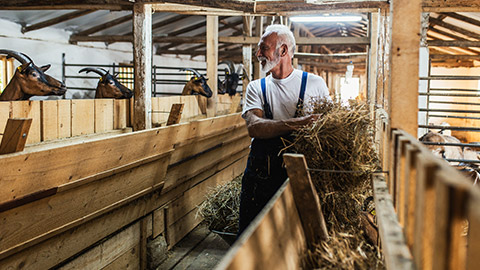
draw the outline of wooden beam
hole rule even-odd
[[[133,127],[135,131],[147,129],[151,129],[151,115],[149,112],[151,109],[151,80],[152,52],[152,34],[151,26],[152,10],[151,5],[138,3],[134,5],[133,20],[134,44],[134,116]]]
[[[79,32],[75,34],[70,37],[70,42],[75,42],[77,37],[86,36],[109,28],[120,24],[128,21],[132,20],[132,15],[130,14],[125,16],[124,16],[105,23],[95,26],[85,30]]]
[[[475,0],[474,1],[468,0],[422,0],[423,12],[446,12],[450,11],[453,12],[458,12],[462,11],[467,12],[467,11],[478,12],[480,9],[480,2]]]
[[[429,40],[428,42],[428,46],[432,46],[437,47],[435,46],[442,47],[459,47],[463,48],[468,47],[480,47],[480,41],[471,41],[463,40],[465,41],[456,40],[450,41],[452,40]]]
[[[377,69],[378,62],[377,61],[377,53],[379,34],[379,13],[369,13],[369,27],[370,45],[368,48],[368,64],[367,68],[368,76],[367,81],[368,79],[367,86],[367,99],[371,107],[370,108],[373,115],[376,98]]]
[[[459,60],[480,60],[480,55],[464,55],[446,54],[430,54],[430,58],[433,60],[444,60],[448,59]]]
[[[421,21],[421,0],[410,1],[408,5],[399,0],[393,0],[393,4],[390,6],[391,22],[391,49],[390,54],[391,58],[391,62],[390,70],[392,71],[390,83],[390,93],[389,101],[390,107],[391,127],[404,130],[413,136],[417,138],[418,96],[419,64],[419,56]]]
[[[82,16],[86,15],[95,11],[96,10],[79,10],[81,11],[76,11],[65,14],[58,17],[34,24],[22,27],[21,32],[24,33],[31,31],[36,30],[50,26],[66,21]]]
[[[60,9],[64,10],[69,9],[79,9],[112,10],[131,10],[133,6],[133,3],[127,1],[121,0],[106,0],[102,1],[90,0],[56,0],[38,1],[20,0],[12,1],[4,0],[0,0],[0,9],[11,10],[52,10]]]
[[[184,103],[175,103],[177,104],[172,104],[172,105],[167,122],[167,126],[175,124],[178,124],[180,121],[184,106]]]
[[[446,28],[450,30],[464,35],[472,38],[479,39],[480,39],[480,35],[476,33],[465,29],[437,19],[430,16],[429,21],[431,25],[437,25]]]
[[[309,248],[314,249],[316,244],[319,244],[329,238],[328,233],[323,215],[319,198],[309,174],[306,161],[304,156],[300,154],[284,154],[283,156],[291,186],[295,202],[302,224]]]
[[[246,76],[243,78],[242,85],[242,96],[246,98],[246,91],[248,84],[251,80],[252,68],[252,45],[250,44],[245,44],[242,48],[242,62],[244,67],[247,72]],[[246,36],[252,36],[252,32],[253,22],[254,17],[252,16],[244,16],[243,19],[243,35]]]
[[[454,12],[449,12],[445,13],[442,13],[447,16],[461,21],[466,22],[473,25],[478,26],[480,27],[480,21],[472,18],[470,17],[465,16]]]
[[[207,16],[206,19],[207,24],[206,27],[206,39],[207,43],[206,45],[207,77],[211,79],[208,80],[208,84],[211,89],[213,93],[211,98],[207,99],[207,117],[211,117],[215,116],[216,112],[217,100],[217,94],[218,82],[216,78],[218,78],[218,45],[219,41],[218,32],[218,16]]]
[[[28,133],[32,122],[32,118],[9,118],[6,125],[0,145],[0,155],[5,154],[23,151],[25,144],[27,140]]]
[[[254,3],[236,0],[229,0],[225,1],[219,0],[204,1],[188,0],[177,0],[161,1],[163,3],[158,3],[159,1],[148,1],[148,0],[144,2],[157,3],[152,5],[153,11],[166,12],[171,12],[180,13],[184,12],[189,14],[202,15],[221,15],[240,16],[244,12],[248,12],[253,11],[254,7]]]

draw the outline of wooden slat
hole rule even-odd
[[[113,124],[113,128],[116,129],[122,129],[127,127],[129,122],[128,120],[129,116],[129,99],[114,99]]]
[[[172,104],[171,108],[167,122],[167,126],[179,123],[181,118],[184,106],[184,104],[182,103],[174,103],[176,104]]]
[[[322,242],[329,238],[319,199],[307,169],[307,164],[304,156],[300,154],[284,154],[283,158],[285,163],[297,210],[298,211],[309,248],[314,249],[314,245]]]
[[[86,15],[90,13],[94,12],[94,10],[79,10],[81,11],[76,11],[65,14],[54,18],[27,26],[23,26],[21,30],[22,32],[23,33],[31,31],[36,30],[50,26],[69,20],[82,16]]]
[[[114,129],[114,106],[113,99],[94,99],[94,122],[95,120],[94,127],[95,133],[105,132]]]
[[[397,155],[397,172],[395,192],[395,204],[394,206],[396,210],[398,218],[402,216],[405,210],[405,203],[404,199],[405,195],[405,176],[406,158],[405,160],[406,152],[406,146],[408,142],[407,138],[400,136],[398,140],[399,140],[398,150]],[[404,227],[404,219],[399,219],[400,224]]]
[[[64,138],[71,137],[72,135],[72,100],[57,100],[58,104],[58,116],[57,114],[58,122],[58,138]]]
[[[55,100],[42,100],[41,103],[41,117],[42,121],[41,128],[41,141],[45,141],[50,140],[57,139],[59,138],[58,131],[59,122],[58,115],[58,102]]]
[[[152,111],[151,113],[152,123],[152,127],[157,127],[161,126],[159,119],[160,119],[160,115],[162,114],[159,109],[159,97],[152,97],[151,100]]]
[[[207,77],[210,78],[218,78],[218,70],[217,66],[218,60],[218,45],[219,41],[218,32],[218,16],[207,16],[206,21],[206,45]],[[208,117],[214,117],[216,113],[217,109],[217,95],[218,79],[211,79],[207,81],[208,85],[212,91],[212,96],[207,99],[207,108],[206,112]]]
[[[153,222],[152,229],[153,231],[152,238],[155,238],[154,239],[165,231],[165,218],[167,209],[164,207],[163,207],[153,211],[152,216],[153,214]]]
[[[286,181],[284,184],[247,228],[237,240],[224,257],[216,269],[297,269],[300,264],[300,258],[305,251],[307,243],[302,228],[300,218],[298,215],[289,181]]]
[[[399,223],[394,209],[391,195],[388,193],[388,189],[384,177],[377,175],[373,175],[373,187],[375,202],[375,209],[377,217],[380,237],[382,244],[382,251],[384,255],[387,269],[413,269],[414,265],[411,254],[404,238],[402,228]]]
[[[11,118],[32,118],[32,123],[30,127],[29,135],[26,143],[28,144],[40,142],[41,138],[41,130],[40,125],[41,127],[40,101],[13,101],[11,109]]]
[[[9,118],[0,144],[0,154],[5,154],[18,152],[23,151],[26,142],[28,137],[30,127],[32,122],[31,118],[26,119],[22,118]]]
[[[416,189],[417,169],[415,165],[417,162],[419,152],[418,148],[410,144],[407,145],[405,161],[406,162],[405,173],[406,178],[405,181],[405,200],[407,208],[403,216],[404,232],[409,248],[412,249],[415,240],[414,236],[416,205]]]
[[[480,197],[478,192],[472,195],[468,203],[468,207],[467,212],[469,225],[468,230],[467,243],[468,245],[466,261],[466,269],[471,270],[478,269],[480,266],[480,256],[478,256],[478,250],[480,250],[480,211],[478,207],[480,204]]]
[[[89,134],[94,133],[95,129],[95,125],[94,118],[95,112],[94,101],[96,100],[91,99],[83,100],[75,99],[71,101],[71,136],[75,136]]]
[[[104,270],[115,270],[119,269],[128,270],[140,270],[140,266],[138,261],[139,255],[139,245],[138,245],[128,250],[123,254],[115,260],[103,268],[101,269]]]
[[[0,102],[0,140],[3,135],[4,130],[8,120],[10,118],[11,102]]]

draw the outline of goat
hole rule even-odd
[[[218,92],[219,94],[223,94],[227,93],[231,96],[235,95],[237,87],[238,87],[239,81],[243,76],[239,75],[242,71],[243,66],[241,63],[239,66],[236,72],[235,70],[234,63],[229,60],[225,60],[221,62],[220,61],[219,65],[224,64],[226,64],[228,68],[225,69],[225,78],[222,82],[219,78],[218,81]]]
[[[130,98],[133,96],[133,92],[129,89],[123,85],[117,80],[116,76],[111,75],[108,71],[102,68],[92,68],[88,67],[80,70],[79,73],[84,72],[88,73],[91,72],[95,72],[101,76],[97,85],[95,96],[95,98],[113,98],[117,99]]]
[[[50,65],[45,65],[41,67],[36,66],[33,62],[33,60],[23,53],[4,49],[0,49],[0,54],[7,55],[8,58],[13,57],[22,64],[17,68],[13,77],[0,95],[0,101],[28,100],[31,96],[38,96],[55,95],[60,96],[66,93],[66,86],[61,82],[44,73],[50,68]]]
[[[194,73],[194,76],[191,77],[190,81],[186,83],[183,89],[182,94],[182,95],[186,95],[199,94],[208,98],[212,97],[212,91],[208,85],[207,82],[208,78],[207,78],[200,74],[197,70],[190,68],[182,68],[184,69],[180,69],[180,71],[190,71]]]
[[[458,146],[432,145],[426,145],[432,152],[435,155],[445,159],[455,159],[474,160],[478,160],[478,156],[476,152],[472,150],[468,147],[462,148]],[[458,162],[452,161],[450,164],[457,167],[457,169],[470,178],[476,184],[480,178],[480,175],[478,165],[473,163],[469,164],[469,163]],[[419,141],[423,142],[446,143],[460,143],[462,142],[455,137],[439,133],[435,133],[430,131],[421,137],[420,137]]]

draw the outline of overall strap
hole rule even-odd
[[[296,111],[294,117],[298,117],[301,109],[302,109],[303,105],[303,103],[306,87],[308,75],[309,74],[305,71],[303,71],[302,75],[302,79],[300,92],[299,97],[296,108]]]
[[[262,78],[261,81],[261,88],[264,100],[264,109],[265,117],[268,119],[273,119],[273,115],[271,111],[270,106],[267,100],[266,95],[266,82],[265,78]]]

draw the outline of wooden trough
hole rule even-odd
[[[147,238],[164,237],[168,246],[172,246],[202,221],[196,218],[196,206],[203,201],[207,188],[229,181],[243,172],[250,142],[244,121],[238,113],[170,126],[100,138],[87,139],[66,144],[50,144],[16,153],[1,155],[2,172],[0,176],[0,232],[0,269],[48,269],[52,268],[111,269],[126,269],[128,265],[146,269]]]

